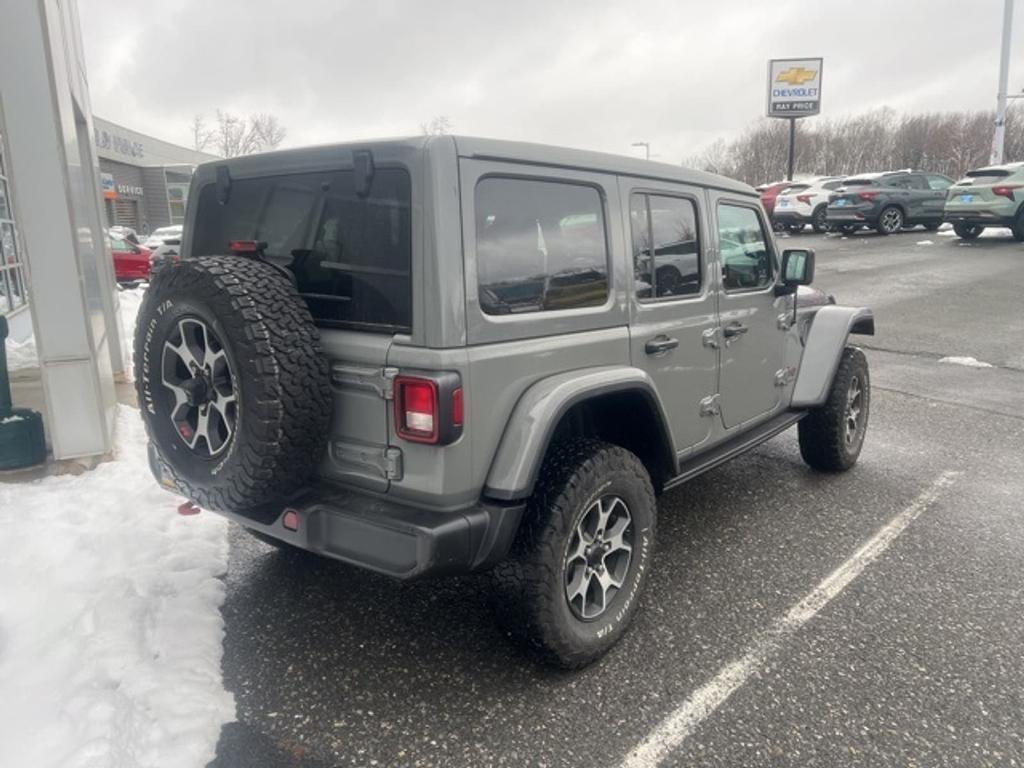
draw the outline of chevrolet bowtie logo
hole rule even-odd
[[[790,67],[790,68],[778,74],[776,78],[776,82],[783,82],[793,86],[798,86],[814,79],[817,75],[817,71],[803,68],[804,67]]]

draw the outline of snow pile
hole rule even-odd
[[[8,338],[4,341],[8,368],[10,372],[38,367],[39,363],[34,338],[30,337],[25,341],[20,343]]]
[[[994,367],[991,363],[980,361],[973,357],[967,356],[948,356],[940,359],[939,362],[959,365],[977,368],[990,368]]]
[[[221,725],[234,717],[233,697],[223,689],[220,669],[223,623],[218,609],[225,597],[224,574],[228,553],[225,520],[210,514],[184,518],[175,513],[175,497],[159,489],[146,466],[144,430],[136,410],[121,406],[117,418],[118,458],[80,476],[49,477],[32,483],[0,484],[0,627],[0,766],[27,768],[201,768],[213,757]]]
[[[122,324],[122,329],[126,343],[127,353],[125,361],[125,368],[126,374],[130,379],[133,375],[133,365],[134,333],[139,309],[145,292],[142,287],[129,290],[124,290],[119,293],[119,313]]]
[[[916,245],[922,246],[927,245],[932,245],[935,243],[931,240],[921,240],[923,241],[918,241],[917,240]]]

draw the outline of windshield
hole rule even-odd
[[[409,174],[403,169],[376,169],[368,196],[357,196],[353,171],[293,174],[233,181],[228,203],[219,204],[214,184],[203,186],[199,196],[192,255],[226,254],[232,240],[265,241],[267,258],[290,269],[315,320],[322,325],[384,331],[409,331],[411,326],[410,270],[411,254],[411,195]]]

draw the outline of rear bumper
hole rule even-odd
[[[786,225],[795,224],[809,224],[813,221],[811,215],[788,209],[781,209],[776,208],[772,216],[773,221],[777,223]]]
[[[260,520],[232,513],[221,513],[244,526],[309,551],[402,579],[485,570],[506,558],[519,525],[526,503],[505,504],[480,502],[468,508],[453,512],[444,512],[415,507],[324,483],[312,487],[278,510],[266,510],[259,514]],[[298,515],[297,531],[287,530],[283,524],[284,513],[293,509]]]
[[[862,224],[873,225],[877,218],[877,212],[873,211],[858,210],[853,208],[845,209],[837,209],[829,208],[826,212],[826,222],[838,224]]]
[[[1002,212],[981,209],[966,211],[947,210],[944,215],[944,221],[953,224],[959,224],[971,226],[1009,227],[1015,223],[1015,217]]]

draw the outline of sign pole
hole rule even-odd
[[[786,180],[793,181],[794,169],[796,117],[789,117],[789,140],[788,163],[788,170]]]

